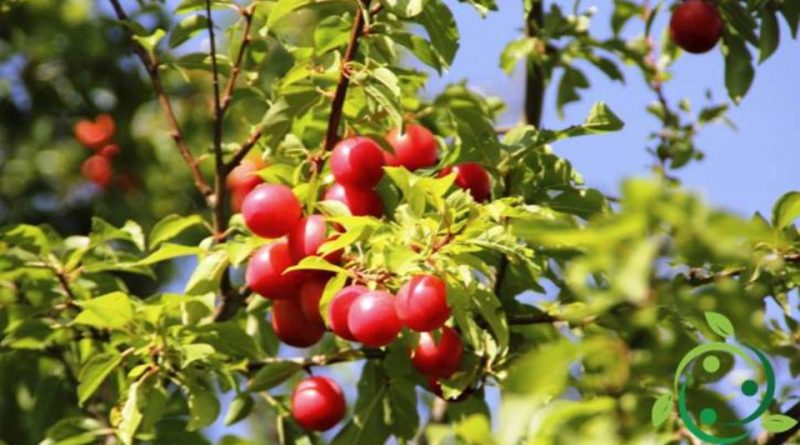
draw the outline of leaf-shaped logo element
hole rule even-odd
[[[733,325],[727,317],[719,313],[710,311],[705,313],[705,318],[710,328],[717,334],[725,338],[734,336],[735,332]]]
[[[666,421],[673,409],[673,397],[671,393],[667,393],[658,397],[653,405],[651,412],[651,420],[654,427],[657,427]]]
[[[794,427],[799,422],[791,417],[780,414],[771,414],[766,416],[762,420],[762,424],[764,429],[772,433],[780,433],[788,430]]]

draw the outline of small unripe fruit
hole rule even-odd
[[[100,150],[112,141],[116,129],[113,117],[107,114],[101,114],[96,117],[95,121],[84,119],[77,122],[74,128],[76,138],[82,145],[95,150]]]
[[[103,188],[107,187],[111,182],[113,174],[110,161],[105,157],[98,155],[93,155],[84,161],[81,168],[81,171],[84,176],[92,182]]]
[[[313,324],[320,325],[324,325],[324,320],[320,312],[320,301],[327,283],[326,279],[307,279],[301,286],[299,292],[299,297],[303,313],[306,320]]]
[[[395,129],[388,133],[386,140],[392,145],[398,163],[410,171],[434,166],[437,162],[437,145],[434,135],[426,128],[419,125],[410,124],[405,127],[405,132],[401,133],[399,129]]]
[[[345,399],[341,387],[331,379],[321,376],[315,376],[302,380],[294,390],[291,397],[291,407],[292,415],[299,425],[309,430],[324,431],[333,427],[344,417],[346,406]]]
[[[263,246],[256,250],[250,259],[246,269],[245,278],[248,288],[266,298],[277,300],[295,297],[299,291],[299,287],[303,274],[298,271],[284,273],[286,269],[294,265],[290,257],[287,242],[282,240]]]
[[[298,262],[307,257],[317,255],[320,247],[326,242],[333,238],[327,236],[327,229],[325,218],[321,215],[311,215],[302,219],[288,235],[288,243],[292,260]],[[343,254],[342,250],[338,250],[328,254],[324,258],[331,263],[336,264],[340,262]]]
[[[442,170],[439,176],[442,177],[454,172],[456,175],[455,184],[464,190],[468,191],[475,201],[480,202],[488,201],[491,196],[491,183],[489,175],[486,171],[480,164],[473,162],[466,162],[452,167],[448,167]]]
[[[306,317],[299,299],[287,299],[275,301],[272,308],[272,317],[271,324],[276,335],[283,343],[294,347],[303,348],[311,346],[315,344],[323,337],[325,330],[324,323],[316,323]]]
[[[285,235],[295,227],[300,220],[302,213],[301,204],[290,188],[283,185],[269,184],[262,184],[254,189],[247,195],[242,204],[242,214],[246,225],[254,234],[266,238],[275,238]]]
[[[444,326],[438,343],[435,342],[434,336],[431,332],[421,333],[418,346],[413,352],[411,358],[413,366],[422,374],[438,378],[449,378],[457,371],[460,365],[463,353],[463,345],[461,340],[457,333],[450,327]]]
[[[348,325],[348,319],[349,311],[354,300],[359,296],[369,291],[367,287],[356,285],[352,285],[344,288],[335,295],[328,306],[330,328],[336,335],[344,339],[352,341],[356,340]]]
[[[347,206],[353,216],[371,216],[379,218],[383,215],[383,204],[379,194],[371,189],[364,189],[344,186],[335,182],[324,195],[324,199],[342,202]]]
[[[337,182],[343,185],[367,189],[376,186],[383,176],[384,157],[383,151],[375,141],[365,137],[352,137],[341,141],[334,147],[330,160],[332,173]]]
[[[433,275],[416,275],[398,291],[395,303],[398,317],[406,327],[419,332],[431,331],[442,327],[451,314],[447,303],[445,282]]]
[[[680,47],[690,53],[704,53],[712,49],[717,43],[722,35],[723,29],[723,22],[717,7],[711,2],[704,0],[686,0],[674,9],[670,21],[670,35],[673,41]]]
[[[348,312],[348,326],[356,340],[369,347],[381,347],[389,344],[396,338],[402,328],[401,324],[397,316],[392,295],[383,291],[369,291],[355,298]]]

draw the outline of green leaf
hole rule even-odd
[[[585,89],[589,88],[590,84],[588,80],[582,71],[566,66],[564,73],[559,83],[557,95],[557,112],[562,119],[564,118],[563,107],[569,103],[579,101],[581,97],[577,90],[581,89]]]
[[[207,28],[208,24],[208,19],[203,15],[198,14],[185,17],[172,29],[168,44],[170,48],[175,48],[188,40],[196,33]]]
[[[791,429],[797,425],[798,421],[791,417],[781,414],[770,414],[763,417],[762,425],[766,431],[773,433],[779,433],[787,431]]]
[[[521,59],[525,59],[531,55],[535,48],[536,40],[529,37],[522,37],[511,42],[505,47],[500,56],[500,66],[506,74],[510,75]]]
[[[798,29],[800,26],[800,2],[794,1],[784,1],[779,7],[780,11],[790,28],[793,38],[797,37]]]
[[[704,314],[707,322],[712,331],[721,336],[726,338],[735,336],[735,331],[733,326],[729,319],[720,313],[708,311]]]
[[[172,214],[157,222],[150,232],[148,240],[149,249],[153,249],[163,242],[171,240],[186,230],[194,226],[203,225],[204,221],[200,215],[183,216]]]
[[[132,303],[128,296],[122,292],[114,292],[83,302],[79,303],[84,310],[73,320],[77,324],[86,325],[98,328],[115,329],[120,329],[124,327],[133,320],[133,308]]]
[[[126,445],[132,445],[134,442],[134,437],[142,421],[143,417],[142,413],[139,408],[139,388],[142,383],[141,381],[136,381],[129,387],[126,400],[120,412],[120,422],[116,428],[116,432],[122,442]]]
[[[143,251],[145,247],[143,231],[139,225],[132,221],[127,221],[122,227],[118,228],[99,218],[93,216],[90,240],[92,245],[96,245],[112,241],[126,241],[135,245],[138,249]]]
[[[448,69],[455,57],[456,52],[459,46],[459,34],[455,20],[451,11],[439,0],[425,0],[422,13],[416,16],[415,20],[423,26],[429,35],[430,41],[441,66]]]
[[[290,13],[314,4],[339,1],[340,2],[342,0],[279,0],[275,6],[271,10],[267,22],[267,26],[270,28],[274,27],[277,23]]]
[[[235,424],[247,417],[252,411],[254,404],[253,398],[250,395],[242,393],[237,395],[231,402],[224,420],[224,425],[229,426]]]
[[[195,431],[205,427],[213,423],[219,415],[220,409],[220,404],[213,390],[209,389],[203,382],[195,382],[188,387],[188,396],[189,418],[186,428],[189,431]]]
[[[651,412],[651,422],[654,427],[658,427],[668,419],[673,409],[673,397],[671,393],[667,393],[659,396],[653,405]]]
[[[177,257],[201,254],[204,251],[198,247],[187,246],[175,244],[167,243],[160,246],[159,249],[142,259],[130,264],[131,267],[149,265],[169,260]]]
[[[584,128],[592,132],[609,132],[621,130],[624,126],[624,122],[609,108],[605,102],[599,101],[594,104],[590,112],[583,125]]]
[[[353,417],[335,437],[330,445],[372,445],[384,443],[389,438],[389,429],[386,424],[386,412],[384,402],[384,394],[386,390],[385,377],[380,365],[374,361],[368,361],[363,369],[361,378],[358,385],[358,398],[355,405]]]
[[[81,407],[97,390],[103,382],[116,367],[121,363],[123,356],[116,352],[107,352],[94,355],[84,364],[79,374],[78,379],[80,383],[77,389],[79,401]]]
[[[754,79],[755,73],[752,63],[752,57],[743,39],[737,35],[725,34],[726,55],[725,56],[725,84],[730,97],[735,103],[739,103],[748,91]]]
[[[166,34],[165,29],[157,28],[150,34],[146,36],[134,35],[133,38],[140,45],[152,56],[155,52],[156,47]]]
[[[776,11],[771,8],[764,8],[761,13],[761,31],[759,43],[759,63],[761,63],[768,59],[775,51],[779,45],[780,37],[780,27],[778,23]]]
[[[227,252],[223,251],[218,251],[210,254],[202,259],[186,284],[184,292],[190,295],[201,295],[207,293],[217,291],[222,276],[230,262]]]
[[[423,0],[382,0],[383,3],[394,13],[402,17],[406,17],[407,18],[416,16],[422,12],[423,6]]]
[[[297,372],[301,370],[302,366],[297,363],[289,361],[282,361],[278,362],[265,364],[261,369],[259,369],[250,381],[247,387],[247,392],[256,392],[265,391],[279,385],[288,379]]]
[[[44,255],[50,251],[50,243],[42,228],[33,225],[21,224],[9,228],[2,231],[0,239],[4,242],[9,243],[13,246],[18,246],[35,253]]]
[[[775,228],[782,229],[791,225],[800,215],[800,191],[793,191],[785,194],[777,201],[773,207],[772,214],[772,223]]]

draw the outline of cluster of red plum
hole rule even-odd
[[[76,139],[87,148],[92,149],[95,153],[83,162],[81,172],[90,181],[103,188],[109,187],[113,178],[112,160],[120,151],[119,147],[113,140],[116,131],[115,120],[108,114],[99,114],[94,121],[83,118],[75,124],[74,131]]]
[[[355,283],[347,286],[334,295],[328,306],[328,327],[320,311],[320,301],[331,275],[327,272],[303,270],[285,271],[307,257],[320,255],[320,246],[338,236],[337,227],[327,224],[324,216],[317,214],[304,216],[301,204],[290,188],[283,185],[263,183],[255,174],[260,165],[252,161],[235,169],[227,181],[232,193],[244,195],[240,202],[234,199],[234,208],[240,207],[245,224],[255,235],[275,240],[256,250],[250,259],[245,272],[246,283],[252,291],[272,301],[271,323],[277,337],[286,344],[296,347],[308,347],[318,342],[328,329],[341,338],[375,348],[386,346],[396,339],[403,327],[419,332],[419,343],[410,353],[413,366],[429,380],[431,390],[441,396],[438,380],[449,378],[459,369],[464,346],[457,331],[445,325],[450,316],[445,281],[432,274],[419,274],[411,277],[394,296],[388,289],[371,289]],[[383,203],[374,188],[384,175],[383,166],[402,166],[410,170],[432,167],[437,163],[436,141],[432,133],[422,126],[409,125],[404,133],[393,131],[386,137],[395,153],[383,151],[376,142],[366,137],[353,137],[342,140],[334,148],[330,157],[330,166],[335,181],[325,194],[325,199],[343,202],[353,215],[382,217]],[[306,429],[321,431],[333,427],[344,415],[345,403],[341,388],[329,378],[317,376],[305,379],[297,385],[292,396],[292,412],[297,422]],[[489,200],[491,191],[489,175],[478,163],[464,163],[442,170],[440,176],[455,172],[457,185],[466,190],[478,201]],[[343,251],[334,251],[323,256],[331,264],[342,264]]]

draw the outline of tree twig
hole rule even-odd
[[[214,215],[214,235],[217,242],[222,241],[226,229],[225,214],[225,194],[224,185],[226,173],[222,150],[223,117],[224,113],[222,105],[219,76],[219,68],[217,58],[214,25],[211,9],[211,0],[205,0],[207,19],[207,25],[210,43],[210,53],[212,68],[212,77],[214,97],[213,142],[215,161],[214,199],[212,203]]]
[[[354,60],[358,50],[359,40],[364,33],[365,23],[365,19],[364,14],[359,4],[356,9],[354,21],[349,40],[343,59],[341,62],[340,76],[331,106],[331,110],[325,138],[323,144],[325,150],[331,150],[338,141],[339,138],[338,133],[341,120],[346,93],[350,82],[349,71],[349,65]],[[370,0],[364,0],[364,7],[369,8]]]
[[[185,139],[169,99],[162,84],[159,72],[159,63],[149,55],[148,51],[133,39],[132,33],[128,31],[134,51],[144,66],[151,80],[159,103],[164,113],[170,130],[170,134],[174,141],[182,157],[189,168],[194,180],[195,185],[202,195],[208,201],[213,192],[199,169],[198,162],[191,152]],[[109,0],[116,15],[120,21],[128,21],[129,18],[122,7],[119,0]]]

